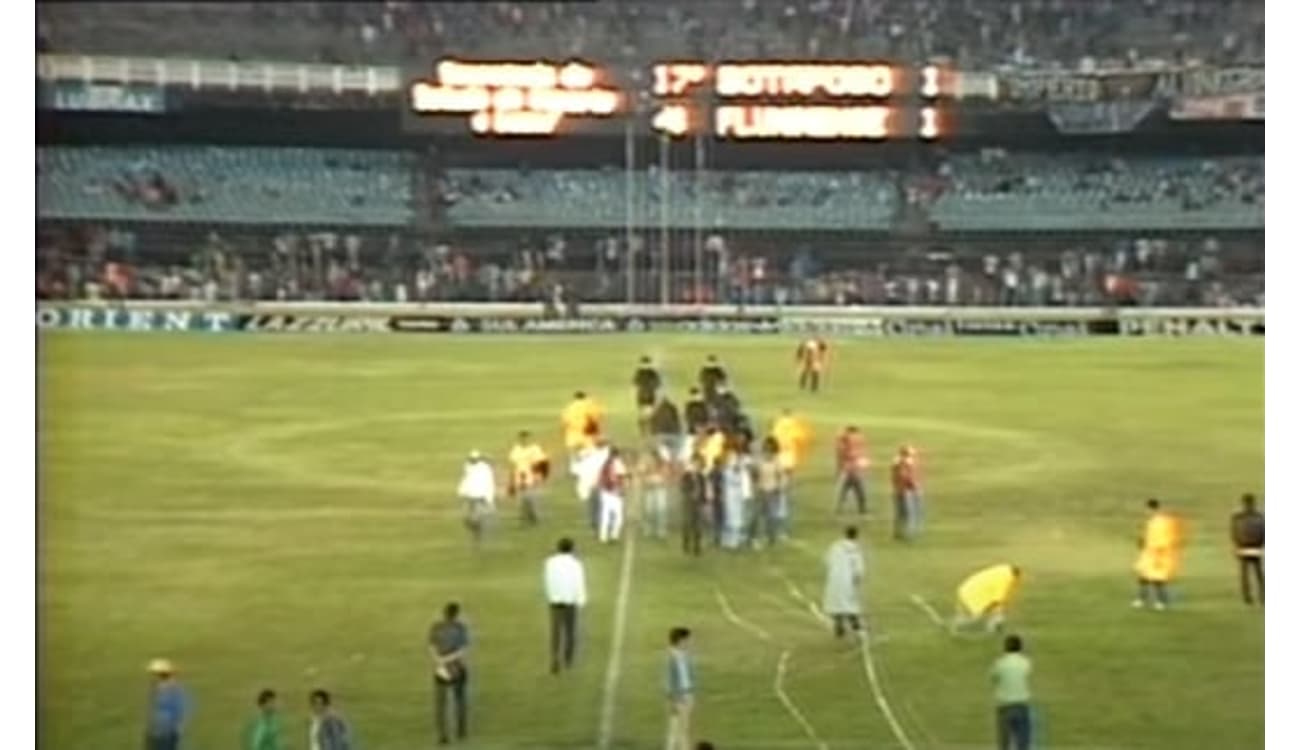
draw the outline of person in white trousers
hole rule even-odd
[[[495,508],[495,476],[491,465],[479,451],[473,450],[469,455],[463,469],[462,477],[458,485],[457,494],[465,502],[466,510],[465,524],[470,531],[475,548],[481,546],[488,522]]]
[[[600,517],[598,539],[600,543],[611,543],[620,540],[624,521],[625,493],[628,471],[617,448],[611,448],[607,459],[601,471],[599,483],[600,501]]]
[[[601,441],[596,444],[582,450],[571,461],[571,472],[575,478],[575,487],[577,499],[587,515],[587,520],[592,530],[598,533],[600,524],[600,512],[599,487],[602,471],[609,458],[609,447]]]

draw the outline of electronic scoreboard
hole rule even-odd
[[[617,132],[610,127],[632,118],[639,127],[670,138],[707,137],[725,140],[843,141],[932,140],[947,136],[952,126],[948,102],[960,88],[959,74],[934,65],[909,68],[884,62],[830,61],[807,62],[733,61],[713,63],[678,61],[654,63],[636,86],[619,85],[609,71],[582,61],[499,62],[443,60],[434,65],[434,78],[419,78],[409,85],[409,113],[422,117],[459,116],[472,133],[482,136],[553,136],[573,132]]]

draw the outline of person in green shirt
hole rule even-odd
[[[997,741],[1000,750],[1029,750],[1031,746],[1030,689],[1029,680],[1032,670],[1032,662],[1023,652],[1023,640],[1017,635],[1008,635],[1004,642],[1004,652],[993,664],[991,672],[996,710]]]
[[[276,693],[269,689],[264,689],[257,696],[258,713],[246,728],[244,747],[248,750],[283,750],[280,719],[276,707]]]

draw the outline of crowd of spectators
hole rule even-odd
[[[343,2],[256,3],[111,3],[41,4],[38,9],[38,49],[59,52],[278,60],[358,65],[427,64],[438,57],[453,55],[508,59],[575,56],[636,69],[660,59],[859,57],[911,60],[946,59],[966,68],[1156,66],[1196,62],[1223,64],[1264,61],[1264,4],[1259,0],[669,0],[578,3],[542,2],[425,3],[388,0],[381,3]]]
[[[656,237],[635,237],[632,246],[619,236],[568,237],[559,234],[522,238],[424,240],[395,233],[362,235],[320,231],[193,237],[192,252],[181,257],[154,249],[134,231],[87,225],[42,232],[38,250],[37,298],[45,299],[317,300],[391,302],[485,301],[545,302],[560,286],[582,302],[662,301]],[[706,237],[696,265],[690,247],[675,247],[669,293],[672,302],[740,304],[1095,306],[1263,305],[1263,239],[1145,237],[1074,242],[1006,236],[996,241],[910,245],[864,242],[788,248],[778,237],[713,236]]]
[[[1247,229],[1263,226],[1264,162],[1262,157],[1153,157],[1024,153],[993,149],[937,157],[933,167],[903,169],[887,162],[845,171],[775,171],[675,170],[663,175],[655,165],[628,175],[619,165],[598,169],[437,169],[436,160],[401,150],[362,152],[335,149],[186,147],[93,148],[45,147],[38,149],[37,184],[43,217],[88,220],[151,220],[164,215],[177,221],[206,222],[401,226],[430,214],[454,227],[622,227],[633,214],[685,230],[694,226],[767,229],[889,230],[911,219],[934,222],[940,230],[1012,230],[1024,225],[1045,230],[1162,228]]]
[[[1183,211],[1191,212],[1222,204],[1262,206],[1264,201],[1264,160],[1260,158],[1201,159],[1195,158],[1166,159],[1154,158],[1128,159],[1111,157],[1081,158],[1041,155],[1010,154],[1000,149],[988,149],[978,156],[959,157],[944,162],[937,171],[943,182],[961,197],[998,196],[1023,196],[1054,192],[1069,198],[1073,195],[1095,195],[1101,208],[1122,204],[1150,204],[1166,201],[1177,202]]]
[[[678,170],[664,174],[656,165],[629,174],[615,166],[603,170],[455,169],[446,171],[435,182],[433,193],[448,220],[460,226],[511,222],[526,226],[624,226],[630,212],[659,220],[666,215],[671,226],[691,227],[697,219],[702,225],[762,228],[887,229],[896,214],[898,176],[890,170],[843,172],[704,171]]]

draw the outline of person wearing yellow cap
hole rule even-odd
[[[176,679],[176,669],[169,660],[160,658],[151,661],[147,667],[154,680],[150,690],[150,711],[147,721],[145,750],[178,750],[184,726],[189,714],[189,701],[185,691]]]
[[[1001,631],[1010,601],[1016,593],[1022,580],[1022,570],[1017,566],[1004,563],[985,568],[971,575],[960,584],[957,591],[955,612],[949,629],[954,635],[971,625],[982,624],[987,632]]]
[[[1180,532],[1176,517],[1161,508],[1159,501],[1153,498],[1147,501],[1148,517],[1138,544],[1140,550],[1135,569],[1138,579],[1138,594],[1132,605],[1135,609],[1153,605],[1158,612],[1170,606],[1167,586],[1176,574],[1179,562]]]

